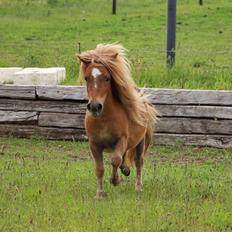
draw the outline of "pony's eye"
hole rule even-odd
[[[107,77],[106,80],[107,82],[110,81],[110,77]]]
[[[89,79],[85,76],[84,78],[86,82],[88,80]]]

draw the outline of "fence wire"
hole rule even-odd
[[[49,42],[45,41],[24,41],[17,44],[9,42],[0,43],[0,49],[5,51],[3,52],[0,58],[1,59],[8,56],[13,55],[18,52],[11,49],[13,48],[18,49],[26,49],[30,54],[30,49],[35,48],[41,48],[40,56],[47,48],[51,54],[54,50],[54,52],[57,56],[60,52],[63,56],[62,52],[64,49],[68,50],[69,55],[72,50],[73,54],[78,53],[79,47],[79,42],[73,43],[74,42],[64,41],[59,42],[53,41]],[[204,61],[204,57],[211,56],[211,57],[204,65],[209,67],[228,68],[232,68],[232,48],[202,49],[182,47],[177,47],[175,51],[176,55],[177,63],[178,61],[178,57],[187,56],[203,57]],[[138,65],[142,64],[149,65],[156,64],[157,61],[164,61],[165,63],[167,50],[160,45],[160,47],[155,46],[153,47],[138,47],[134,48],[132,47],[128,47],[128,52],[133,64]],[[87,46],[81,44],[81,51],[88,50]],[[161,54],[153,57],[152,54]],[[219,57],[220,61],[216,59]],[[46,44],[46,47],[43,45]]]
[[[73,48],[77,50],[78,46],[78,42],[75,44],[66,41],[64,42],[49,42],[45,41],[43,42],[24,42],[17,44],[8,42],[0,43],[0,48],[12,47],[12,46],[16,47],[20,47],[25,46],[25,47],[42,46],[43,44],[47,44],[52,48],[57,48],[62,49],[62,46]],[[216,49],[199,49],[195,48],[177,47],[175,51],[173,52],[179,53],[177,52],[185,53],[208,54],[227,55],[231,55],[232,57],[232,48]],[[128,47],[128,51],[131,52],[158,52],[163,53],[172,52],[174,51],[172,50],[168,50],[164,48],[160,48],[161,46],[159,47],[154,47],[132,48]],[[89,50],[87,49],[83,49],[83,48],[80,50]]]

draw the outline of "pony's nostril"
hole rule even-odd
[[[91,102],[87,104],[87,110],[92,113],[95,114],[97,114],[101,112],[103,107],[103,105],[99,103],[95,102]]]
[[[102,104],[98,104],[97,109],[99,111],[103,110],[102,109]]]
[[[91,108],[91,104],[89,102],[87,105],[87,108],[90,112]]]

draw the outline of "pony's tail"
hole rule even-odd
[[[157,116],[158,114],[155,108],[147,101],[145,101],[145,103],[147,110],[147,115],[148,119],[147,124],[147,130],[145,136],[145,152],[146,152],[148,148],[152,141],[153,133],[155,128],[155,124],[157,120]],[[134,164],[134,160],[136,149],[136,147],[131,149],[125,154],[125,163],[129,168],[133,166]]]
[[[129,150],[128,150],[125,155],[124,161],[127,167],[129,167],[129,168],[133,166],[134,164],[134,160],[136,149],[137,148],[133,148]]]

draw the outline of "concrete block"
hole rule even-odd
[[[20,67],[11,67],[9,68],[0,68],[0,84],[13,84],[14,75],[15,73],[20,71],[24,69]]]
[[[58,75],[57,78],[58,76],[58,81],[59,83],[65,80],[66,76],[66,69],[63,67],[52,67],[47,69],[52,70],[56,70],[58,74]]]
[[[27,68],[16,71],[10,79],[11,83],[15,85],[57,85],[62,82],[65,78],[66,77],[65,72],[65,68],[61,67],[53,67],[51,68]]]
[[[37,76],[38,80],[37,85],[55,85],[59,84],[58,73],[59,72],[55,69],[40,69],[37,74]]]

